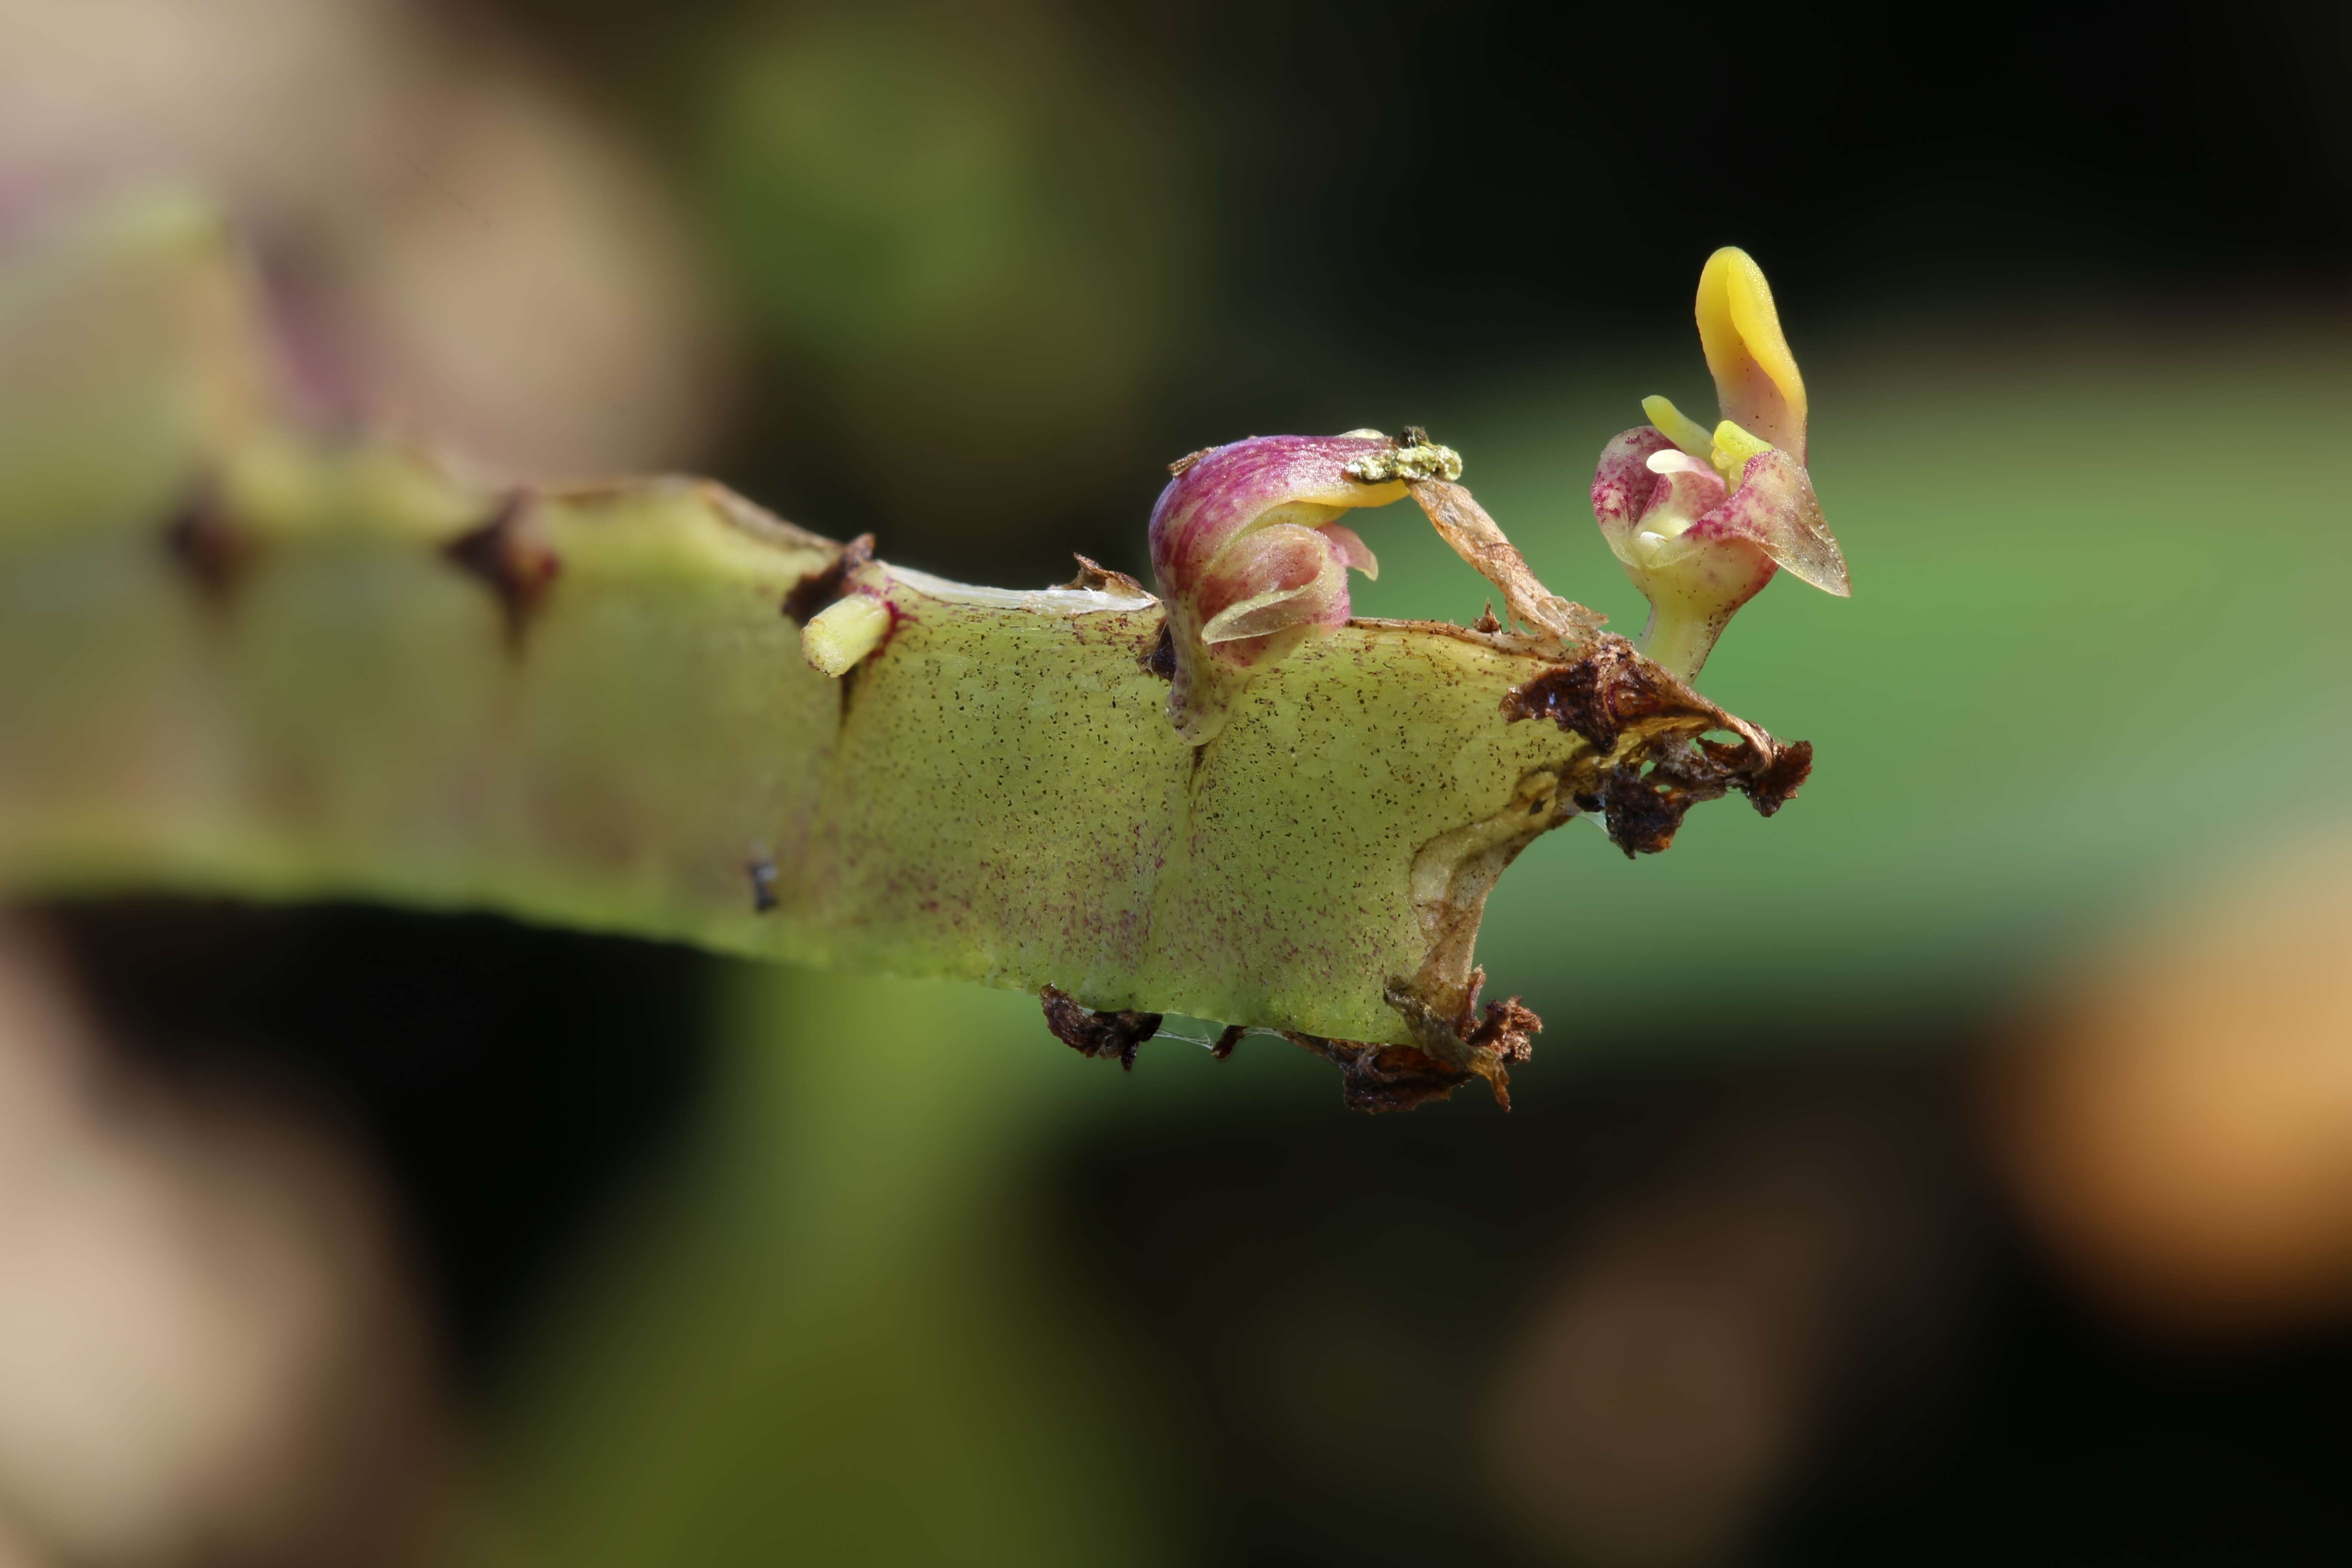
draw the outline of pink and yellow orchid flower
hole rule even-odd
[[[1695,310],[1702,343],[1717,390],[1719,421],[1711,432],[1660,395],[1643,400],[1652,424],[1622,433],[1603,448],[1591,492],[1596,517],[1612,550],[1653,607],[1640,647],[1649,657],[1687,679],[1696,675],[1731,616],[1781,568],[1832,595],[1851,595],[1846,564],[1819,506],[1806,466],[1807,400],[1763,272],[1743,250],[1727,247],[1712,255],[1702,272]]]

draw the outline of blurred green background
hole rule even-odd
[[[1467,1098],[1400,1120],[1346,1116],[1324,1064],[1262,1037],[1225,1062],[1167,1037],[1125,1076],[1055,1045],[1026,996],[766,969],[478,921],[156,903],[32,910],[22,928],[94,1023],[92,1058],[227,1140],[296,1138],[356,1196],[268,1235],[359,1237],[373,1273],[307,1244],[278,1271],[166,1227],[249,1339],[157,1310],[153,1375],[75,1384],[75,1360],[148,1366],[79,1324],[111,1276],[44,1272],[25,1226],[80,1209],[0,1164],[0,1342],[63,1379],[57,1406],[0,1386],[0,1547],[38,1563],[918,1563],[2341,1562],[2350,1556],[2352,921],[2345,919],[2352,381],[2352,29],[2337,6],[1978,6],[1931,47],[1817,9],[1609,16],[1498,4],[564,4],[558,0],[0,0],[0,223],[159,176],[217,188],[244,217],[320,418],[410,423],[519,472],[700,468],[830,535],[875,530],[891,560],[984,582],[1058,582],[1074,550],[1135,572],[1167,458],[1252,432],[1428,426],[1549,584],[1637,630],[1643,608],[1591,522],[1591,461],[1650,392],[1710,406],[1689,296],[1707,251],[1736,242],[1765,265],[1812,395],[1812,473],[1854,571],[1851,604],[1780,583],[1744,613],[1706,670],[1709,696],[1818,753],[1802,798],[1768,823],[1733,801],[1695,813],[1668,855],[1630,862],[1583,824],[1540,840],[1492,898],[1480,958],[1547,1021],[1508,1118]],[[1360,614],[1474,617],[1486,590],[1403,508],[1363,525],[1384,566]],[[175,1179],[263,1228],[268,1205],[201,1161]],[[115,1425],[59,1447],[76,1386],[110,1387]],[[184,1369],[251,1352],[236,1399]]]

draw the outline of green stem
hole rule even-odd
[[[1638,717],[1592,738],[1595,720],[1511,723],[1506,699],[1564,670],[1560,640],[1421,623],[1351,621],[1256,679],[1213,748],[1185,745],[1167,719],[1160,603],[1115,574],[1026,595],[944,583],[803,531],[706,481],[662,480],[520,492],[458,478],[412,448],[292,434],[264,400],[218,237],[167,225],[16,274],[1,289],[0,503],[0,891],[181,889],[265,898],[360,897],[436,908],[469,907],[832,967],[1064,990],[1092,1009],[1182,1014],[1331,1041],[1413,1047],[1451,1075],[1500,1076],[1510,1043],[1477,1035],[1472,948],[1487,889],[1517,851],[1603,787],[1603,773],[1727,720],[1685,689],[1650,689]],[[799,624],[846,593],[871,598],[821,650],[833,679],[810,667]],[[1333,1050],[1355,1073],[1392,1072],[1395,1058]]]
[[[1635,646],[1643,655],[1687,682],[1696,679],[1719,637],[1728,617],[1712,617],[1682,609],[1670,603],[1663,609],[1654,607]]]

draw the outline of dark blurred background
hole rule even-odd
[[[0,1562],[58,1563],[2345,1563],[2352,1551],[2352,834],[2347,831],[2346,422],[2352,395],[2352,12],[2336,5],[1982,6],[1911,17],[1807,7],[1605,14],[1504,5],[621,4],[619,0],[0,0],[0,221],[166,176],[221,192],[254,237],[316,404],[331,417],[407,423],[519,472],[698,468],[833,536],[873,529],[891,559],[982,582],[1059,582],[1074,550],[1140,572],[1143,521],[1172,456],[1251,432],[1430,425],[1554,587],[1639,625],[1583,502],[1593,454],[1654,390],[1708,407],[1689,307],[1699,264],[1720,243],[1762,261],[1813,393],[1813,470],[1858,584],[1849,606],[1782,584],[1747,612],[1706,671],[1711,696],[1821,752],[1804,799],[1769,825],[1713,807],[1660,859],[1630,864],[1574,826],[1531,850],[1494,900],[1483,959],[1549,1021],[1509,1117],[1465,1100],[1379,1121],[1349,1117],[1319,1064],[1261,1038],[1227,1063],[1164,1041],[1128,1078],[1056,1046],[1025,997],[777,971],[490,921],[152,900],[30,910],[0,949],[21,1000],[1,1013],[0,1412]],[[1475,616],[1484,587],[1385,513],[1365,613]]]

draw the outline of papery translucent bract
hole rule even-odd
[[[1811,585],[1841,597],[1852,595],[1848,570],[1836,540],[1822,514],[1807,471],[1788,454],[1776,449],[1748,459],[1740,485],[1717,509],[1700,517],[1682,537],[1694,542],[1715,537],[1745,537],[1760,546],[1778,564]]]

